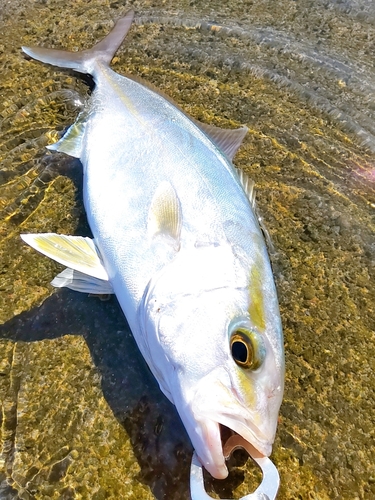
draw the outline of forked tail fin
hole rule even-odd
[[[121,44],[129,30],[134,17],[134,11],[129,11],[126,16],[118,20],[110,33],[92,48],[78,52],[73,52],[37,47],[22,47],[22,49],[28,56],[45,63],[66,68],[70,68],[81,73],[90,74],[94,73],[95,62],[100,62],[109,65],[115,53]]]

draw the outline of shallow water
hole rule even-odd
[[[75,119],[89,88],[70,73],[25,59],[20,52],[20,45],[43,45],[76,49],[89,47],[108,32],[114,20],[132,6],[137,12],[136,23],[113,62],[115,71],[137,74],[161,88],[197,119],[227,128],[244,123],[251,129],[234,162],[256,181],[258,207],[273,243],[272,257],[284,328],[286,355],[286,389],[272,458],[281,475],[280,499],[370,499],[375,496],[374,409],[375,368],[374,279],[375,253],[375,103],[375,7],[371,0],[261,1],[223,2],[183,1],[108,2],[103,0],[64,2],[44,1],[4,3],[0,16],[0,255],[0,392],[1,412],[0,499],[187,499],[191,447],[174,408],[163,397],[139,354],[116,300],[104,301],[66,290],[54,291],[49,283],[61,268],[20,242],[19,232],[54,232],[89,235],[81,200],[81,176],[79,163],[62,155],[51,155],[43,147]],[[230,479],[206,483],[212,495],[238,498],[252,489],[258,476],[252,465],[240,456],[233,458]]]

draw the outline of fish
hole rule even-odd
[[[284,358],[282,329],[277,294],[266,245],[255,209],[253,184],[245,173],[238,171],[233,165],[232,160],[248,130],[245,126],[228,130],[201,123],[190,117],[171,100],[149,84],[136,77],[119,75],[110,68],[111,61],[131,26],[135,12],[130,11],[116,22],[109,34],[92,48],[76,52],[37,47],[21,47],[26,55],[41,62],[91,75],[95,87],[83,110],[61,139],[47,148],[80,159],[83,170],[83,193],[84,205],[93,238],[49,233],[20,235],[28,245],[67,267],[51,283],[56,287],[67,287],[83,293],[115,294],[141,352],[163,393],[175,406],[201,463],[214,478],[223,479],[228,473],[223,450],[222,435],[229,430],[254,446],[262,456],[269,456],[274,442],[284,385]]]

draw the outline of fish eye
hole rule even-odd
[[[237,329],[231,334],[230,342],[231,354],[236,364],[242,368],[247,369],[255,370],[261,366],[265,356],[264,347],[259,334],[255,332],[244,329]]]

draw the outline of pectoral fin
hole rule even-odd
[[[54,260],[75,270],[98,279],[108,281],[108,275],[104,267],[100,256],[93,240],[89,238],[77,236],[69,236],[52,233],[45,233],[43,234],[22,234],[21,237],[25,242],[38,251]]]
[[[51,284],[55,287],[66,287],[73,290],[85,293],[99,294],[103,294],[105,295],[114,293],[112,286],[109,281],[93,277],[76,270],[69,268],[67,268],[55,277]]]
[[[167,181],[163,181],[158,187],[153,198],[149,212],[148,229],[151,236],[162,235],[172,238],[177,244],[179,249],[179,244],[182,221],[182,217],[180,203],[176,193],[171,184]]]

